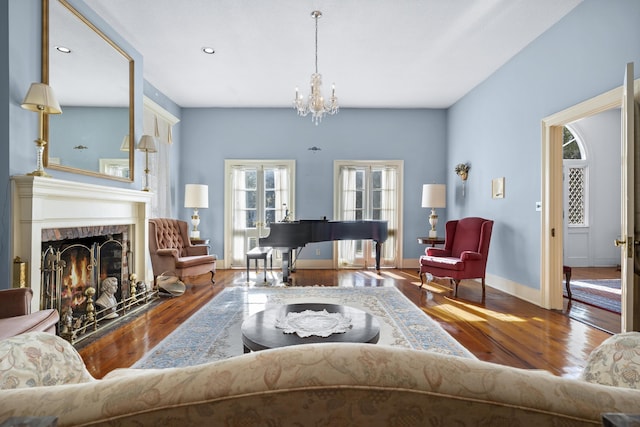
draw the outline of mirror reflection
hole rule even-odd
[[[53,118],[49,118],[48,125],[46,166],[50,168],[132,181],[133,151],[133,142],[132,84],[133,60],[90,22],[64,0],[43,0],[43,11],[48,11],[48,23],[44,21],[43,42],[43,82],[48,75],[48,84],[52,87],[64,113]],[[48,32],[46,43],[44,38]]]

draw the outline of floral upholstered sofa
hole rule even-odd
[[[52,334],[30,333],[0,341],[0,423],[11,417],[58,416],[58,425],[241,426],[495,426],[568,426],[601,425],[601,414],[605,412],[632,413],[640,411],[640,390],[632,388],[639,384],[640,353],[629,338],[619,337],[595,357],[589,374],[610,383],[626,378],[616,386],[590,383],[588,379],[565,379],[540,371],[517,369],[480,361],[429,352],[366,344],[319,344],[288,347],[248,354],[193,367],[152,370],[119,369],[100,380],[92,379],[74,348]]]

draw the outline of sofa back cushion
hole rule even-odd
[[[44,386],[82,383],[95,380],[86,368],[81,357],[69,342],[53,334],[42,332],[29,332],[5,339],[0,341],[0,389],[9,389]]]

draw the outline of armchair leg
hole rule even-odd
[[[424,273],[420,272],[419,271],[419,276],[421,281],[421,285],[425,284],[424,283]]]
[[[215,272],[213,271],[209,272],[211,273],[211,279],[210,279],[213,285],[214,284],[215,284],[214,276]]]
[[[482,297],[484,300],[485,296],[485,278],[483,277],[481,282],[482,286]]]
[[[457,297],[458,287],[460,280],[455,279],[451,279],[451,281],[454,285],[454,297]]]

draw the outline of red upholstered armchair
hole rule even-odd
[[[217,256],[208,254],[208,247],[201,245],[192,245],[189,238],[187,222],[179,220],[164,218],[149,219],[149,248],[155,282],[156,277],[164,273],[171,275],[176,275],[181,279],[185,276],[194,276],[210,272],[212,283],[215,272]]]
[[[420,272],[421,282],[424,283],[424,274],[429,273],[436,277],[449,277],[454,284],[454,296],[457,296],[458,285],[461,279],[481,278],[483,299],[485,294],[485,273],[490,240],[494,221],[476,217],[463,218],[465,219],[447,221],[445,232],[445,248],[428,247],[425,251],[426,255],[420,257]]]

